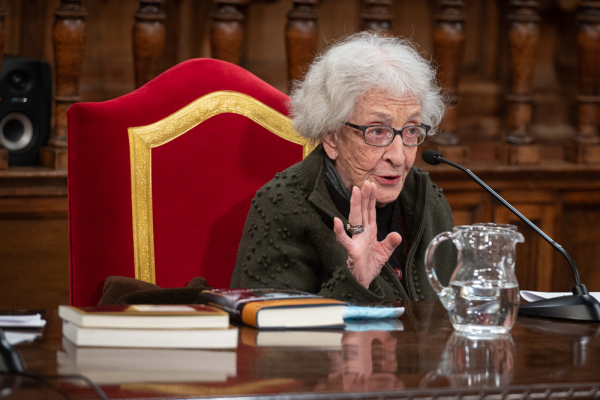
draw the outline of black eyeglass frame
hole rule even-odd
[[[429,133],[431,129],[431,126],[423,124],[417,125],[413,125],[405,127],[399,130],[397,130],[392,127],[385,126],[381,125],[364,125],[360,126],[347,122],[343,123],[352,128],[359,130],[363,133],[363,137],[365,144],[376,147],[386,147],[392,144],[395,139],[395,137],[399,135],[403,139],[402,132],[406,129],[417,127],[424,128],[426,132],[425,137],[421,143],[415,144],[407,144],[403,142],[403,145],[410,147],[415,147],[420,145],[424,143],[427,138]],[[385,145],[374,145],[366,142],[366,130],[373,127],[383,127],[391,129],[394,133],[393,137],[389,144]]]

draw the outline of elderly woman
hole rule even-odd
[[[303,81],[297,83],[291,95],[290,106],[295,128],[300,135],[319,143],[316,149],[303,161],[278,174],[257,192],[248,215],[230,287],[278,287],[293,288],[351,302],[371,302],[434,299],[435,295],[427,280],[423,265],[425,250],[434,235],[453,228],[451,209],[440,191],[431,182],[427,173],[413,167],[419,145],[433,133],[443,114],[443,105],[439,89],[435,82],[435,70],[422,58],[409,41],[397,38],[384,37],[371,33],[359,33],[337,42],[313,62]],[[446,283],[452,272],[454,257],[448,252],[437,274]]]

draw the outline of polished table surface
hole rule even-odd
[[[600,398],[600,324],[576,323],[519,317],[510,335],[486,339],[475,339],[459,335],[453,331],[446,312],[438,302],[412,302],[396,304],[407,308],[400,320],[404,330],[388,331],[369,330],[348,332],[334,332],[326,338],[334,342],[323,342],[323,335],[307,336],[310,346],[280,347],[257,346],[252,340],[259,331],[246,327],[240,328],[240,341],[236,350],[178,350],[197,360],[195,370],[175,372],[172,367],[161,367],[174,361],[148,355],[141,371],[130,371],[135,362],[119,349],[78,349],[63,340],[57,310],[47,310],[44,316],[48,322],[42,338],[32,343],[15,345],[25,361],[29,373],[51,375],[70,372],[82,374],[96,380],[110,398],[153,398],[294,396],[301,398],[374,398],[423,399],[428,398],[503,399]],[[97,398],[94,391],[82,381],[67,379],[42,380],[0,374],[0,398]],[[171,371],[157,375],[161,369]]]

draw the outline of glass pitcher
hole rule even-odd
[[[523,235],[513,230],[497,227],[464,225],[455,227],[452,232],[444,232],[436,236],[427,247],[425,258],[425,268],[429,281],[443,305],[448,311],[451,322],[455,330],[472,334],[501,334],[508,333],[514,324],[517,315],[519,299],[519,287],[514,271],[516,243],[524,242]],[[450,279],[448,288],[441,284],[435,272],[434,254],[437,247],[445,240],[451,240],[458,249],[457,266]]]
[[[515,367],[516,353],[515,346],[510,334],[487,336],[483,337],[479,336],[472,337],[462,332],[454,332],[448,341],[437,370],[429,372],[421,381],[420,386],[425,387],[434,386],[441,376],[449,380],[451,386],[456,387],[483,388],[504,388],[512,381]]]

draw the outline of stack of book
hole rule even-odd
[[[63,321],[63,335],[77,346],[149,348],[228,349],[237,347],[238,337],[238,329],[229,325],[229,315],[223,311],[206,305],[135,305],[133,306],[113,306],[83,307],[59,306],[59,315]]]

